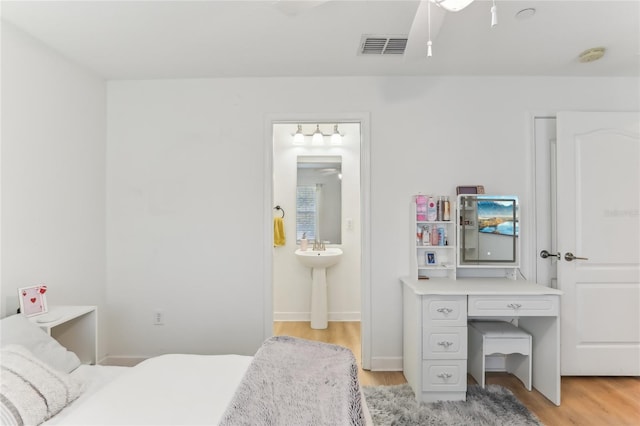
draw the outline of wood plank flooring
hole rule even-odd
[[[499,384],[510,389],[522,403],[538,417],[547,426],[575,425],[580,426],[623,426],[640,425],[640,377],[572,377],[564,376],[561,381],[562,399],[560,407],[556,406],[535,390],[527,391],[519,380],[513,376],[505,373],[487,373],[486,380],[488,384]],[[407,383],[402,372],[374,372],[361,369],[360,322],[330,322],[327,330],[312,330],[308,322],[276,322],[273,329],[275,335],[286,335],[341,345],[351,349],[358,362],[361,382],[362,386],[389,385]],[[470,376],[469,383],[475,383]]]

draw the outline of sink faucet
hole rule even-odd
[[[317,251],[322,251],[326,250],[325,243],[320,241],[316,239],[314,242],[312,250]]]

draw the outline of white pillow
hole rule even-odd
[[[16,314],[0,320],[0,347],[13,344],[22,346],[28,350],[39,359],[54,368],[63,372],[69,373],[79,366],[81,362],[75,353],[69,351],[35,324],[21,314]]]
[[[79,396],[82,391],[82,384],[66,373],[55,370],[37,358],[21,345],[7,345],[0,350],[0,367],[2,371],[2,380],[0,386],[0,418],[4,425],[38,425],[56,414]]]

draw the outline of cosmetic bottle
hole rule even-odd
[[[444,246],[445,244],[445,232],[444,228],[440,227],[437,229],[438,241],[438,245],[440,246]]]
[[[437,203],[437,221],[441,221],[443,220],[444,212],[444,203],[443,198],[442,196],[438,196]]]
[[[417,221],[423,221],[427,220],[427,197],[421,194],[417,194],[415,198],[416,198],[416,217]]]
[[[445,196],[444,201],[444,207],[443,220],[445,221],[449,221],[451,220],[450,215],[450,206],[449,197],[447,196]]]
[[[427,220],[430,221],[436,221],[437,219],[437,209],[435,197],[429,196],[427,202]]]
[[[426,224],[423,228],[422,237],[422,245],[429,246],[427,245],[431,245],[430,234],[430,227],[427,225]]]
[[[306,233],[303,233],[302,237],[300,241],[300,250],[302,251],[306,251],[308,247],[308,241],[306,238]]]
[[[431,243],[431,245],[438,245],[439,236],[438,238],[438,236],[439,234],[437,229],[436,226],[433,226],[430,233]]]

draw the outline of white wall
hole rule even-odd
[[[291,135],[298,127],[294,124],[274,124],[273,182],[274,204],[282,206],[286,213],[285,220],[286,246],[273,248],[273,303],[275,320],[310,321],[311,277],[309,268],[302,266],[296,258],[294,252],[299,246],[295,243],[296,227],[295,216],[296,210],[297,156],[319,155],[342,156],[342,243],[329,245],[339,247],[344,251],[341,261],[327,270],[328,301],[329,321],[359,321],[361,311],[360,272],[360,134],[359,123],[344,123],[339,126],[339,130],[344,133],[343,144],[339,146],[314,147],[310,146],[293,146]],[[312,126],[307,125],[304,132],[310,133]],[[352,228],[347,227],[347,219],[351,219]]]
[[[126,81],[109,83],[108,194],[108,290],[111,313],[112,354],[150,354],[176,350],[253,352],[261,341],[264,324],[262,305],[266,264],[260,253],[271,244],[260,227],[264,212],[263,169],[271,140],[263,133],[266,114],[371,112],[371,282],[373,366],[397,364],[401,356],[401,293],[398,277],[409,274],[409,199],[415,193],[453,194],[456,184],[482,184],[489,192],[515,194],[521,196],[523,275],[531,274],[531,194],[531,114],[565,110],[638,110],[638,78],[409,77],[405,78],[357,78],[299,78]],[[152,312],[156,307],[165,310],[167,325],[151,326]]]
[[[43,282],[50,286],[50,303],[98,304],[105,314],[105,287],[109,313],[109,354],[141,357],[164,352],[253,352],[262,341],[264,328],[265,248],[271,244],[263,227],[264,205],[272,196],[264,193],[264,169],[271,142],[265,132],[265,116],[276,113],[370,113],[371,199],[371,285],[373,365],[397,365],[401,356],[401,295],[398,277],[409,273],[409,199],[416,192],[451,194],[457,184],[483,184],[489,192],[517,194],[521,197],[523,273],[529,276],[532,270],[531,187],[531,114],[570,110],[640,110],[638,78],[407,77],[403,78],[282,78],[112,82],[107,85],[107,124],[105,130],[104,87],[101,81],[3,23],[2,34],[1,280],[3,305],[13,309],[9,298],[19,286]],[[164,310],[165,326],[151,326],[154,309]],[[104,200],[105,134],[107,138],[106,206]],[[105,286],[105,243],[107,261]]]
[[[98,305],[101,320],[106,309],[105,244],[105,172],[106,98],[104,81],[68,61],[10,25],[2,22],[2,98],[1,221],[2,235],[1,267],[2,315],[14,313],[18,303],[16,288],[44,283],[48,286],[47,299],[49,304],[69,304]],[[99,354],[106,353],[105,332],[99,335]]]

